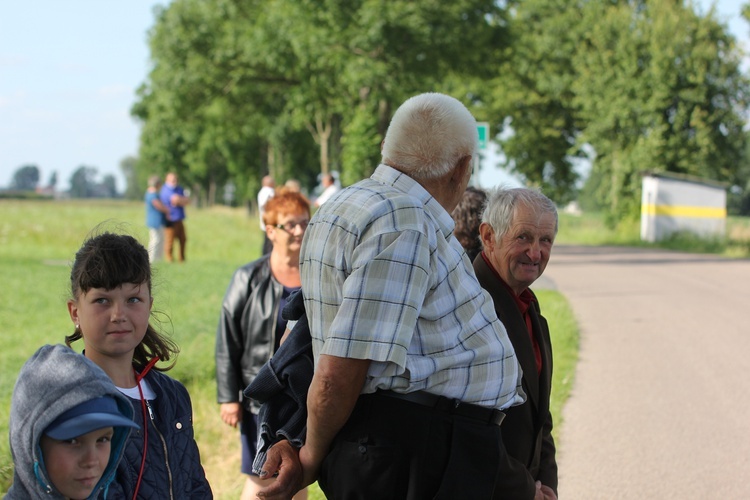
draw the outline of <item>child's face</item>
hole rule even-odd
[[[67,498],[74,499],[84,499],[89,496],[100,479],[109,461],[111,448],[111,439],[113,435],[113,428],[109,427],[91,432],[70,440],[62,441],[43,435],[40,442],[46,468],[51,482],[60,493]]]
[[[141,343],[147,330],[152,303],[152,299],[146,284],[126,283],[114,289],[93,288],[82,294],[75,300],[69,300],[68,305],[69,313],[74,323],[79,325],[82,333],[87,357],[96,361],[97,357],[117,358],[127,356],[132,358],[134,349]]]

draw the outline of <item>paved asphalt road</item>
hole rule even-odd
[[[614,247],[556,246],[540,286],[546,283],[564,294],[571,304],[581,329],[580,354],[574,386],[564,412],[558,445],[559,493],[561,500],[610,499],[750,499],[750,261],[725,260],[714,256]]]

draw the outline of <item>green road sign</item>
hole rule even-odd
[[[488,142],[489,138],[489,123],[485,122],[478,122],[477,125],[479,139],[478,148],[481,150],[487,149]]]

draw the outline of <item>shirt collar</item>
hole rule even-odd
[[[420,200],[423,204],[426,210],[436,222],[440,231],[441,231],[447,239],[452,233],[455,226],[455,222],[449,213],[440,204],[418,181],[404,173],[389,166],[381,163],[370,178],[376,181],[391,186],[395,189]]]

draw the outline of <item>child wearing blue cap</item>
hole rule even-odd
[[[75,499],[106,498],[108,487],[114,478],[117,466],[122,457],[126,440],[132,428],[139,428],[132,420],[133,410],[127,398],[121,395],[104,371],[83,356],[62,345],[47,345],[40,348],[21,369],[13,392],[10,419],[10,442],[15,466],[13,483],[5,499],[66,498]]]

